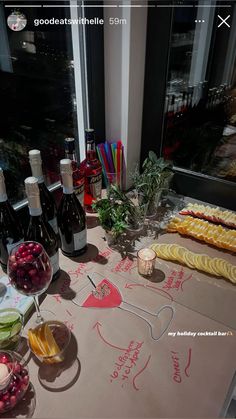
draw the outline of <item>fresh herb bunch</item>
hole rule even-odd
[[[116,237],[120,235],[127,227],[126,221],[130,211],[131,202],[125,195],[117,186],[111,185],[110,189],[108,193],[108,197],[98,200],[92,205],[93,209],[97,212],[101,225],[107,233],[109,232]]]
[[[141,174],[137,168],[132,177],[133,182],[135,187],[137,191],[143,194],[143,198],[145,202],[151,202],[155,198],[157,191],[164,188],[168,188],[173,175],[172,166],[172,162],[166,161],[162,158],[158,158],[154,152],[150,150],[148,157],[144,161],[142,167],[142,172]]]

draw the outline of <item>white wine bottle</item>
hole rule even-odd
[[[57,212],[56,205],[54,199],[52,195],[48,189],[45,184],[42,170],[42,166],[41,153],[39,150],[29,150],[29,160],[33,177],[37,178],[40,195],[40,200],[43,212],[43,215],[52,227],[56,234],[58,233],[57,216]]]
[[[58,225],[61,242],[61,250],[64,255],[70,257],[75,257],[84,253],[87,248],[87,240],[86,217],[85,212],[75,194],[73,190],[72,168],[71,159],[64,159],[60,161],[60,168],[63,187],[63,195],[58,210]]]

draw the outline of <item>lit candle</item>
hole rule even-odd
[[[0,363],[0,389],[4,388],[8,384],[9,372],[7,365],[3,363]]]
[[[138,267],[138,271],[140,275],[147,276],[151,276],[153,272],[155,264],[156,254],[152,249],[146,248],[142,248],[144,249],[139,250],[137,254]]]

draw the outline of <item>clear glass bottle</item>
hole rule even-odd
[[[58,224],[61,241],[61,250],[64,255],[70,257],[76,257],[84,253],[87,249],[87,238],[86,217],[85,212],[74,192],[72,174],[72,165],[70,159],[62,159],[60,162],[60,168],[63,187],[63,195],[58,210]]]
[[[72,170],[73,184],[74,192],[81,205],[84,206],[84,196],[85,178],[85,174],[83,165],[79,164],[78,164],[75,152],[75,139],[69,137],[64,140],[66,158],[71,160],[72,164]]]
[[[95,133],[93,129],[85,129],[86,151],[86,159],[84,163],[85,173],[85,196],[84,201],[86,210],[89,212],[94,212],[92,208],[92,204],[95,199],[101,198],[102,184],[102,167],[100,161],[97,159],[95,143]]]

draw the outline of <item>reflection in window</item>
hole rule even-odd
[[[235,61],[236,47],[236,7],[232,4],[230,10],[213,8],[200,7],[190,9],[178,8],[174,10],[169,66],[165,119],[165,133],[163,147],[163,153],[166,158],[173,159],[175,165],[184,168],[229,180],[236,181],[236,69]],[[219,12],[223,17],[227,12],[230,16],[231,27],[218,27],[218,16]]]
[[[26,28],[21,32],[15,32],[7,27],[6,20],[12,9],[4,8],[4,4],[0,4],[0,20],[1,34],[3,40],[0,47],[0,88],[1,104],[0,145],[0,165],[4,170],[10,201],[15,203],[25,197],[23,184],[25,177],[30,176],[30,169],[28,161],[28,151],[33,148],[41,149],[46,181],[48,185],[59,180],[59,160],[64,157],[63,141],[66,136],[75,136],[75,126],[74,119],[75,105],[73,59],[71,49],[71,29],[69,25],[64,25],[51,27],[45,26],[39,28],[33,25],[34,18],[50,18],[52,14],[56,18],[65,18],[69,12],[67,8],[41,9],[33,8],[21,9],[27,18]]]

